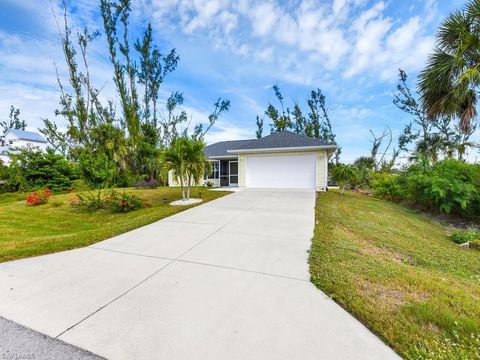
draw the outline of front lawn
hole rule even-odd
[[[451,230],[412,210],[393,203],[354,193],[327,192],[318,194],[316,210],[316,227],[310,257],[311,281],[361,321],[401,355],[413,359],[480,359],[480,251],[462,248],[455,244],[447,237]]]
[[[18,194],[0,194],[0,262],[76,248],[86,246],[91,244],[151,223],[193,206],[170,206],[170,202],[181,198],[180,189],[164,187],[156,189],[125,189],[129,193],[133,193],[148,201],[151,207],[141,209],[125,214],[114,214],[106,210],[89,213],[71,207],[68,200],[76,194],[56,195],[50,198],[49,203],[41,206],[27,206],[25,200],[18,201]],[[203,188],[192,189],[192,197],[198,197],[199,190],[205,202],[209,201],[228,194],[228,192],[209,191]],[[117,191],[123,192],[124,188]]]

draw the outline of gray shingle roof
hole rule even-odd
[[[236,153],[227,151],[231,150],[239,150],[262,149],[278,148],[326,146],[330,145],[334,146],[337,144],[328,143],[303,135],[287,131],[282,131],[273,133],[260,139],[254,139],[234,141],[229,141],[221,142],[210,145],[205,148],[205,154],[209,157],[217,157],[233,155]]]
[[[254,142],[258,139],[247,139],[249,140],[226,141],[216,143],[209,145],[205,147],[205,154],[208,158],[212,157],[231,156],[233,155],[227,152],[229,150],[236,150],[246,145],[251,142]]]
[[[32,141],[36,142],[47,143],[47,141],[39,134],[35,132],[21,130],[15,129],[11,129],[4,135],[12,134],[16,136],[17,138],[28,141]]]
[[[276,148],[299,147],[319,146],[332,145],[336,144],[331,144],[303,135],[295,133],[288,131],[282,131],[280,132],[276,132],[257,140],[254,142],[246,144],[238,149],[257,149]]]

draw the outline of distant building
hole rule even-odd
[[[39,133],[15,129],[11,129],[2,137],[0,137],[0,159],[4,164],[8,165],[10,162],[10,158],[9,153],[14,152],[16,148],[27,148],[25,147],[37,148],[42,152],[46,151],[48,143]]]

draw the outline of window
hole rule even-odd
[[[211,173],[208,175],[208,179],[219,179],[220,167],[220,162],[218,161],[211,161],[212,169]]]
[[[9,144],[12,145],[13,145],[14,141],[12,138],[10,141],[9,139]]]

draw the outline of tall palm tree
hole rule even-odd
[[[480,0],[471,0],[463,9],[450,14],[440,27],[437,36],[437,47],[429,59],[426,68],[421,72],[418,85],[424,109],[432,120],[436,120],[442,117],[458,118],[461,131],[467,133],[476,117],[477,91],[480,84]]]

